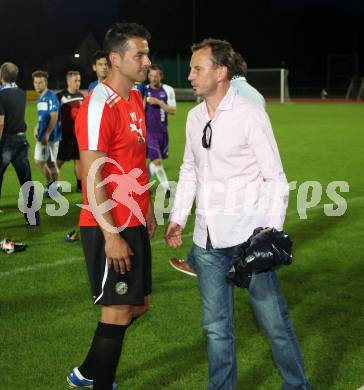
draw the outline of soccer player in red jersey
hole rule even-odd
[[[59,170],[66,161],[74,160],[74,170],[77,181],[77,191],[81,191],[81,184],[79,168],[79,151],[77,141],[75,134],[74,125],[78,112],[84,99],[84,95],[80,92],[81,78],[79,71],[67,71],[66,78],[67,88],[56,94],[60,104],[60,116],[61,122],[62,140],[60,141],[57,159],[57,166]]]
[[[95,390],[108,390],[115,389],[114,378],[121,351],[124,334],[133,321],[148,310],[151,287],[151,257],[150,240],[157,226],[148,190],[150,186],[146,166],[146,136],[145,117],[142,98],[139,92],[132,90],[134,83],[145,79],[150,65],[148,42],[150,34],[144,27],[134,23],[116,23],[107,31],[104,42],[104,47],[110,67],[110,71],[106,80],[98,84],[86,98],[76,119],[76,134],[80,151],[80,162],[83,186],[84,204],[80,217],[81,235],[94,302],[101,305],[101,319],[98,325],[89,351],[83,363],[68,375],[67,380],[72,387],[91,387]]]

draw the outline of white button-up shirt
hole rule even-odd
[[[183,163],[181,167],[174,204],[169,219],[184,227],[193,204],[196,198],[196,216],[193,240],[196,245],[206,248],[208,230],[213,248],[223,248],[237,245],[247,240],[256,227],[273,227],[282,230],[288,201],[289,187],[282,166],[278,150],[269,119],[264,109],[246,99],[238,96],[231,86],[220,104],[213,118],[209,117],[206,104],[204,101],[189,112],[186,125],[186,142]],[[203,128],[210,119],[212,131],[211,148],[205,149],[202,145]]]

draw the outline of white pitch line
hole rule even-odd
[[[70,257],[72,258],[61,260],[55,261],[51,263],[41,263],[26,267],[15,269],[10,271],[0,272],[0,278],[10,276],[12,276],[23,273],[36,271],[47,268],[51,268],[61,266],[83,260],[83,257]],[[164,240],[157,240],[155,241],[151,241],[151,246],[159,245],[164,243]],[[192,236],[192,232],[188,232],[182,236],[187,237]],[[10,256],[12,255],[7,255]]]
[[[72,258],[61,260],[55,261],[51,263],[41,263],[26,267],[15,269],[11,271],[1,272],[0,274],[0,278],[2,277],[11,276],[27,272],[37,271],[41,269],[47,268],[51,268],[71,263],[72,263],[83,258],[81,257],[70,257]],[[10,256],[12,255],[7,255]]]
[[[46,268],[51,268],[68,264],[78,261],[83,259],[83,257],[72,257],[72,258],[61,260],[55,261],[51,263],[41,263],[31,266],[15,269],[10,271],[0,272],[0,278],[8,276],[11,276],[27,272],[31,272],[39,270]],[[359,197],[355,197],[350,199],[346,199],[346,203],[352,203],[364,199],[364,195]],[[152,247],[157,245],[164,244],[165,241],[162,239],[160,240],[151,241],[151,245]],[[314,210],[319,209],[324,207],[324,205],[318,205],[306,210]],[[193,232],[186,232],[182,237],[191,237],[193,234]],[[285,216],[291,216],[297,213],[297,210],[293,210]]]

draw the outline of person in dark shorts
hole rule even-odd
[[[56,94],[60,104],[60,115],[62,136],[62,140],[60,141],[57,159],[57,166],[59,171],[65,161],[74,160],[74,170],[77,182],[77,191],[82,192],[81,185],[79,163],[79,151],[77,141],[75,134],[74,125],[78,112],[84,99],[84,95],[80,92],[81,78],[79,71],[68,71],[66,77],[67,88]]]
[[[81,235],[93,297],[94,303],[101,305],[101,317],[88,353],[83,363],[68,375],[67,380],[71,387],[91,387],[95,390],[108,390],[115,389],[114,379],[122,348],[124,334],[133,321],[148,310],[151,290],[151,257],[150,240],[157,226],[149,194],[149,185],[146,163],[146,132],[143,103],[140,93],[132,89],[135,82],[144,80],[150,64],[148,42],[150,34],[144,27],[134,23],[116,23],[107,31],[104,42],[104,47],[109,63],[110,71],[106,80],[98,84],[85,99],[77,117],[75,126],[80,152],[80,162],[83,186],[84,204],[80,217]]]
[[[23,191],[24,204],[23,213],[27,224],[31,226],[36,226],[40,224],[40,215],[35,206],[35,194],[34,187],[31,176],[31,170],[28,157],[29,145],[26,136],[25,110],[26,102],[25,92],[17,86],[18,68],[14,63],[6,62],[0,66],[0,170],[0,198],[4,175],[10,163],[12,164],[14,168]]]

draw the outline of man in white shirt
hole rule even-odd
[[[196,199],[196,219],[189,265],[197,274],[202,303],[203,325],[207,332],[207,344],[209,367],[209,390],[232,390],[237,388],[236,371],[235,342],[233,327],[233,287],[227,283],[226,276],[234,258],[240,254],[240,244],[246,241],[256,227],[264,227],[282,229],[288,202],[289,187],[281,163],[278,150],[268,116],[260,106],[236,94],[230,84],[234,60],[234,51],[227,41],[208,39],[192,47],[191,69],[189,79],[197,96],[203,97],[204,101],[189,112],[186,127],[186,146],[174,203],[165,235],[166,243],[173,248],[182,245],[182,232],[193,204]],[[283,389],[288,390],[298,389],[307,390],[310,386],[305,376],[303,361],[284,299],[279,290],[278,278],[274,270],[253,275],[248,292],[257,320],[270,339],[274,360],[284,379]]]
[[[232,76],[230,84],[239,96],[245,97],[251,101],[265,108],[265,100],[263,96],[252,86],[248,82],[246,78],[247,74],[247,64],[243,57],[239,53],[235,52],[234,57],[234,61],[232,69]]]
[[[243,57],[239,53],[235,52],[233,59],[233,63],[231,67],[231,74],[233,75],[230,81],[230,85],[239,96],[246,98],[260,106],[265,109],[265,100],[263,96],[252,86],[248,83],[246,79],[247,71],[247,64]],[[195,272],[191,268],[186,260],[173,257],[170,261],[171,266],[177,270],[191,276],[197,276]]]

